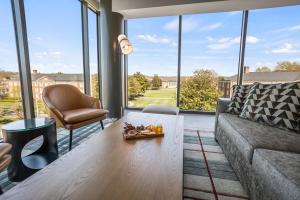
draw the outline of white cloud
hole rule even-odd
[[[209,37],[207,38],[210,43],[207,47],[210,49],[215,50],[220,50],[230,48],[232,46],[240,43],[240,37],[225,37],[218,39],[211,37]],[[247,36],[247,38],[246,40],[248,44],[256,44],[259,40],[259,39],[253,36]]]
[[[189,58],[197,60],[205,60],[212,59],[216,59],[216,56],[209,56],[204,55],[200,56],[185,56],[185,58]]]
[[[300,30],[300,24],[297,24],[297,25],[286,27],[276,30],[275,31],[275,32],[279,32],[292,31],[296,31]]]
[[[231,16],[236,15],[242,12],[240,11],[232,11],[227,13],[229,14],[227,15]]]
[[[205,25],[202,27],[200,27],[199,20],[200,19],[196,20],[192,17],[187,17],[183,19],[182,24],[182,30],[185,32],[189,32],[193,31],[197,29],[200,31],[209,31],[214,30],[222,26],[224,24],[220,23],[220,22],[207,25]],[[175,19],[165,24],[164,27],[165,30],[178,30],[178,22],[179,24],[178,18],[175,18]]]
[[[291,31],[296,30],[300,30],[300,24],[298,25],[297,25],[290,27],[290,29]]]
[[[275,63],[271,62],[264,62],[258,61],[260,62],[256,62],[255,65],[257,67],[266,66],[270,67],[275,66]]]
[[[200,27],[200,31],[209,31],[214,30],[221,27],[223,24],[221,23],[215,23],[213,24],[212,24],[205,26],[201,28]]]
[[[137,37],[141,40],[152,43],[159,44],[167,44],[173,46],[177,46],[177,43],[175,42],[170,38],[161,36],[153,35],[145,34],[147,35],[138,35]]]
[[[178,19],[177,18],[171,21],[166,24],[165,23],[164,29],[169,30],[178,30]]]
[[[62,56],[62,52],[58,51],[54,51],[50,52],[45,51],[43,52],[38,52],[34,54],[35,56],[39,58],[48,57],[55,57],[57,58]]]
[[[188,18],[185,18],[182,22],[182,30],[185,32],[189,32],[195,30],[197,27],[198,29],[199,23],[196,21],[191,17]]]
[[[248,44],[256,44],[259,40],[257,37],[251,36],[247,36],[246,41]]]
[[[271,50],[271,53],[279,54],[283,54],[296,53],[300,51],[298,50],[297,50],[295,45],[288,43],[284,43],[282,46],[276,49]]]
[[[35,39],[38,41],[42,41],[44,39],[41,37],[36,37]]]

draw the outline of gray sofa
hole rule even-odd
[[[220,145],[244,188],[248,193],[251,199],[258,200],[270,199],[279,200],[300,200],[300,134],[279,129],[240,118],[236,115],[225,113],[227,106],[231,100],[222,98],[218,100],[218,105],[216,114],[215,139]]]

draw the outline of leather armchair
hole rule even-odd
[[[8,143],[0,143],[0,172],[4,170],[10,163],[11,161],[11,157],[10,152],[12,148],[12,145]],[[0,194],[2,194],[3,193],[1,187],[0,188]]]
[[[45,104],[49,111],[49,115],[55,119],[57,123],[57,126],[65,128],[70,130],[69,150],[73,149],[72,148],[72,142],[73,130],[92,123],[100,121],[102,129],[104,129],[102,120],[106,118],[108,111],[101,108],[99,99],[88,96],[84,94],[76,87],[72,85],[66,84],[58,84],[56,85],[51,85],[44,88],[42,97]]]

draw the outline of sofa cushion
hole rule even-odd
[[[83,109],[78,109],[66,111],[62,112],[64,117],[64,121],[65,121],[68,123],[73,124],[93,119],[104,116],[108,113],[108,111],[100,109],[86,108],[81,108]]]
[[[300,153],[300,135],[296,133],[290,131],[284,130],[250,121],[245,119],[239,118],[238,116],[226,113],[220,113],[218,121],[218,125],[223,130],[237,147],[244,156],[251,164],[254,150],[258,148],[277,150],[293,152]]]
[[[300,154],[285,152],[269,150],[261,149],[256,149],[254,153],[252,168],[253,168],[254,172],[262,183],[262,190],[268,194],[273,200],[278,199],[300,200]]]
[[[256,84],[251,90],[248,95],[246,100],[242,111],[240,117],[244,118],[261,123],[263,123],[280,128],[290,130],[295,132],[299,132],[300,108],[300,82],[291,82],[293,83],[275,84]]]
[[[233,94],[231,98],[231,101],[226,111],[228,113],[235,114],[239,115],[241,112],[244,105],[244,103],[249,92],[253,85],[234,85],[233,88]]]
[[[150,106],[146,106],[142,111],[142,112],[147,113],[164,114],[174,115],[178,115],[179,113],[179,108],[174,106],[158,105],[148,105]]]

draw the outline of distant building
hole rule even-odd
[[[158,77],[162,80],[162,88],[176,88],[177,86],[177,77],[175,76],[169,76],[171,77],[163,76]]]
[[[41,98],[44,87],[55,84],[70,84],[75,86],[84,92],[84,83],[82,74],[69,74],[57,73],[49,74],[39,73],[34,69],[31,77],[32,81],[33,97],[39,99]],[[247,66],[245,66],[243,80],[243,84],[251,84],[255,82],[266,83],[280,83],[285,82],[300,81],[300,72],[250,72],[250,68]],[[18,74],[14,76],[4,80],[0,81],[1,86],[0,89],[0,94],[8,93],[10,97],[21,98],[20,82]],[[228,97],[232,96],[232,86],[237,84],[237,75],[233,75],[235,76],[223,77],[218,83],[218,88],[222,93],[222,97]],[[159,77],[162,81],[162,88],[177,88],[177,76],[161,76]],[[188,76],[181,77],[181,81],[188,79]],[[147,76],[148,80],[151,81],[153,77]]]
[[[58,84],[70,84],[75,86],[81,90],[82,91],[84,90],[83,75],[81,74],[68,74],[58,73],[48,74],[38,73],[35,69],[31,75],[32,83],[33,97],[36,98],[40,99],[42,95],[43,89],[45,87],[49,85]],[[20,84],[19,75],[18,77],[17,75],[8,80],[9,95],[12,97],[21,97],[20,88]]]
[[[250,72],[250,69],[247,65],[244,69],[243,82],[243,84],[252,84],[256,82],[267,84],[280,83],[298,81],[300,81],[300,72]],[[223,97],[230,97],[232,94],[232,86],[237,84],[237,75],[233,75],[235,76],[224,77],[224,80],[221,81],[220,80],[218,84],[219,90],[223,92]]]

